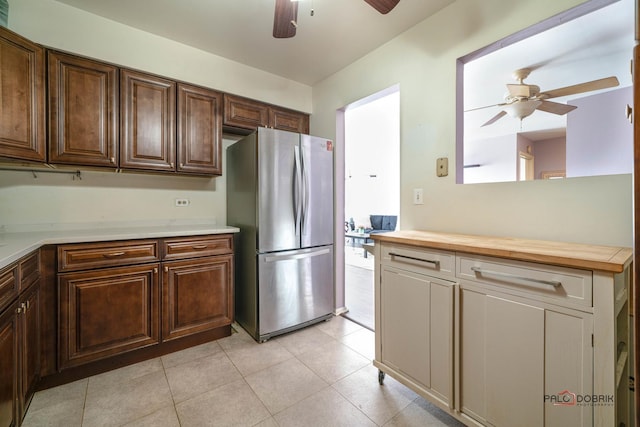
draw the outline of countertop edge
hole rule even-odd
[[[522,261],[527,261],[615,273],[621,273],[632,261],[633,252],[631,248],[546,241],[538,240],[466,235],[450,233],[439,233],[414,230],[406,230],[370,235],[374,241],[403,244],[421,247],[453,251],[477,255],[493,256]],[[550,254],[543,251],[545,244],[557,251],[557,245],[563,245],[569,248],[606,248],[614,252],[612,256],[606,259],[599,259],[575,256],[577,251],[566,250],[567,255]],[[539,250],[525,250],[515,247],[517,243],[530,243]],[[465,243],[455,243],[447,240],[457,238],[469,241]],[[499,242],[501,247],[496,246],[493,242]]]
[[[142,239],[221,234],[231,234],[239,232],[239,228],[230,226],[208,226],[182,226],[175,228],[145,227],[135,227],[107,228],[100,230],[92,230],[84,229],[60,231],[30,232],[21,232],[0,234],[0,269],[4,268],[28,254],[46,245],[60,244]]]

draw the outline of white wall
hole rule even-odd
[[[455,184],[455,143],[456,59],[519,30],[579,4],[579,0],[457,0],[456,2],[378,49],[313,87],[313,114],[311,118],[311,132],[336,139],[338,166],[342,160],[339,155],[341,135],[336,133],[336,110],[356,100],[398,83],[401,91],[401,213],[403,229],[426,229],[442,231],[632,246],[632,180],[630,174],[598,177],[522,182],[464,185]],[[449,176],[441,178],[436,177],[435,165],[437,157],[449,157]],[[425,205],[412,205],[412,188],[425,188]]]
[[[311,87],[210,54],[200,50],[93,15],[52,0],[10,0],[9,28],[34,41],[47,46],[189,82],[307,112],[311,111]],[[223,225],[226,220],[226,186],[224,176],[216,178],[202,178],[162,175],[104,172],[83,172],[83,179],[74,181],[67,175],[39,174],[35,180],[29,172],[0,172],[0,227],[10,230],[33,224],[46,225],[55,223],[171,220],[189,222],[216,222]],[[174,198],[188,198],[192,202],[188,208],[174,207]],[[229,136],[224,146],[236,140]]]
[[[478,140],[467,141],[465,145],[464,158],[464,165],[471,166],[464,169],[464,182],[468,184],[479,183],[497,182],[514,181],[518,179],[517,172],[518,161],[517,144],[517,137],[513,134]]]

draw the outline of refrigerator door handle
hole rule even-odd
[[[302,171],[300,153],[299,146],[294,146],[294,170],[295,178],[293,184],[294,209],[295,209],[294,215],[295,217],[295,235],[300,237],[301,233],[301,223],[302,199],[301,195],[302,179]]]
[[[312,252],[308,252],[300,254],[296,254],[276,255],[265,257],[265,262],[274,262],[286,260],[292,260],[309,258],[317,256],[324,255],[330,253],[330,249],[326,248],[327,249],[323,249],[316,251]]]
[[[309,206],[309,195],[310,191],[309,186],[309,178],[307,172],[307,161],[310,159],[306,159],[304,155],[304,151],[301,151],[302,175],[302,203],[301,226],[301,233],[305,233],[307,226],[307,221]]]

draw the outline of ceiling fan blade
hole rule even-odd
[[[386,14],[390,12],[399,2],[399,0],[365,0],[367,3],[377,10],[380,14]]]
[[[481,107],[474,108],[466,110],[463,111],[465,112],[470,112],[488,108],[495,107],[501,107],[509,104],[505,103],[501,103],[499,104],[489,105]]]
[[[482,127],[493,124],[495,122],[507,114],[505,111],[501,111],[493,117],[481,126]]]
[[[577,106],[570,105],[554,102],[542,100],[542,102],[536,109],[550,113],[560,115],[564,115],[577,108]]]
[[[544,92],[538,96],[542,99],[547,99],[571,95],[618,86],[620,81],[614,76],[605,78],[583,83],[556,89]]]
[[[273,33],[273,37],[278,38],[289,38],[295,36],[296,32],[296,26],[298,6],[298,2],[294,2],[290,0],[276,0],[275,7]]]

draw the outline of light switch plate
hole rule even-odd
[[[436,168],[436,172],[438,177],[443,177],[448,175],[448,158],[444,157],[445,158],[438,158],[437,161]]]
[[[416,188],[414,189],[413,190],[413,204],[416,205],[422,205],[424,204],[423,195],[423,189],[421,188]]]

